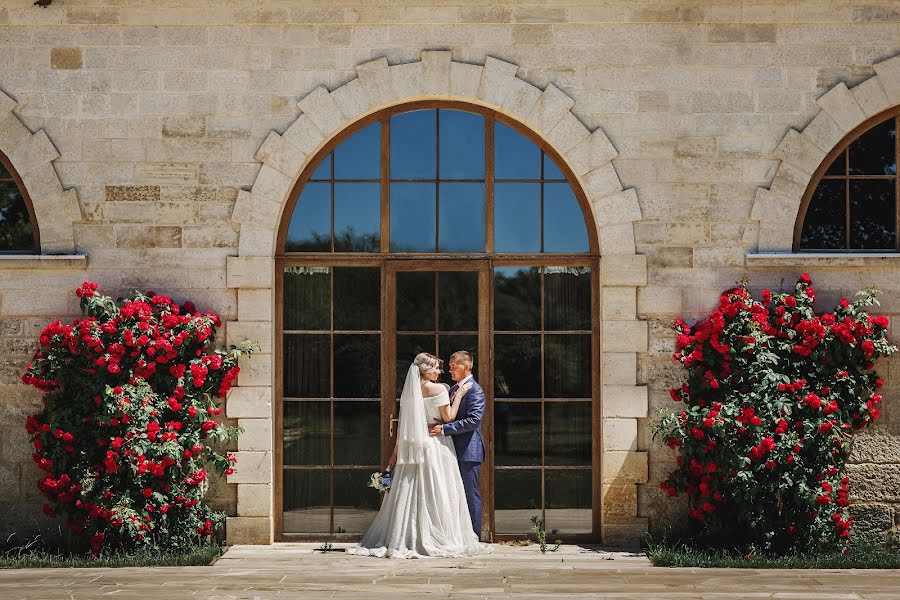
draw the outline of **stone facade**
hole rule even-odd
[[[0,257],[0,476],[0,531],[22,530],[22,522],[42,523],[29,450],[21,424],[40,399],[17,380],[45,322],[78,313],[72,290],[84,279],[97,280],[105,290],[159,289],[222,314],[228,342],[254,338],[263,350],[241,366],[240,386],[230,393],[225,412],[246,430],[237,444],[240,470],[214,486],[217,504],[229,512],[228,538],[237,544],[272,541],[274,239],[288,196],[305,165],[332,136],[361,117],[386,106],[417,99],[455,99],[493,108],[531,128],[567,160],[591,204],[601,250],[602,536],[609,544],[633,544],[647,528],[663,526],[679,506],[662,498],[655,484],[671,465],[671,454],[651,440],[651,423],[659,408],[669,409],[667,389],[681,375],[670,359],[674,340],[668,325],[675,316],[700,317],[716,304],[720,292],[747,273],[755,287],[784,285],[804,270],[812,273],[822,307],[866,285],[879,285],[885,314],[900,314],[900,256],[800,257],[789,253],[800,198],[823,156],[861,121],[900,102],[900,16],[892,4],[817,1],[678,4],[640,0],[604,3],[474,2],[293,2],[267,0],[221,2],[57,0],[46,10],[31,6],[31,0],[15,0],[0,9],[0,146],[24,180],[40,226],[42,257]],[[898,529],[900,455],[899,360],[881,365],[888,383],[882,421],[858,440],[853,468],[861,528],[868,536]]]

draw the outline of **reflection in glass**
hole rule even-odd
[[[578,533],[590,533],[592,529],[592,486],[590,470],[546,470],[545,475],[546,527],[548,531],[556,528],[561,534]]]
[[[289,252],[305,252],[322,251],[326,252],[331,250],[331,185],[327,183],[306,183],[295,207],[291,219],[285,243],[285,249]]]
[[[284,402],[283,415],[283,439],[284,465],[326,465],[330,463],[329,441],[330,437],[330,410],[328,401],[290,401]]]
[[[452,353],[458,351],[468,351],[473,357],[473,375],[477,381],[479,370],[478,339],[477,335],[452,335],[442,334],[438,336],[438,356],[444,360],[444,372],[439,381],[452,386],[454,383],[450,377],[447,361]]]
[[[456,110],[439,110],[440,176],[441,180],[456,179],[484,179],[484,116]]]
[[[494,267],[494,327],[496,331],[528,331],[539,330],[541,326],[540,319],[540,273],[538,267]]]
[[[514,129],[496,121],[494,127],[494,139],[495,179],[526,179],[539,180],[541,173],[541,152],[538,146],[526,137]]]
[[[541,402],[518,402],[494,401],[494,412],[495,465],[503,466],[519,466],[530,465],[539,466],[541,462]]]
[[[485,189],[483,183],[440,183],[439,188],[439,235],[438,252],[485,252]]]
[[[395,180],[404,179],[437,179],[436,110],[420,110],[393,115],[390,119],[390,177]]]
[[[316,334],[284,334],[284,345],[283,393],[285,397],[296,398],[326,398],[330,396],[329,336]]]
[[[370,474],[370,470],[343,470],[335,469],[334,474],[334,533],[365,533],[378,511],[380,504],[380,496],[377,492],[369,493],[363,492],[366,488]]]
[[[330,533],[331,498],[330,489],[330,472],[326,470],[304,470],[284,469],[283,510],[283,532],[288,533]]]
[[[571,187],[566,183],[546,183],[544,187],[544,252],[589,252],[589,244],[585,221],[580,205]]]
[[[378,252],[380,248],[380,183],[336,183],[334,187],[334,233],[335,237],[334,252]]]
[[[444,331],[478,331],[478,273],[473,271],[465,272],[442,272],[438,274],[439,280],[439,330]]]
[[[851,143],[849,149],[849,175],[896,175],[896,136],[895,119],[891,118],[875,126]]]
[[[591,456],[592,433],[591,402],[559,401],[559,402],[544,402],[545,420],[544,440],[545,448],[545,465],[560,466],[588,466],[592,465]]]
[[[0,181],[0,251],[20,251],[31,252],[35,251],[35,244],[32,226],[24,198],[14,181]]]
[[[338,330],[380,330],[380,304],[378,300],[381,296],[381,275],[379,267],[335,267],[334,272],[334,328]]]
[[[374,334],[334,334],[334,355],[335,375],[334,382],[334,398],[375,398],[380,396],[380,335]]]
[[[544,366],[545,398],[591,398],[591,334],[545,334],[544,339],[545,353]]]
[[[495,495],[495,527],[497,533],[518,533],[531,531],[531,516],[541,517],[541,470],[517,470],[495,469],[494,475]]]
[[[541,228],[540,183],[496,183],[494,188],[495,222],[495,252],[538,253],[541,249]]]
[[[544,289],[545,299],[544,304],[546,313],[545,318],[545,330],[591,330],[591,283],[590,269],[586,267],[546,267],[545,272]]]
[[[324,330],[329,328],[330,283],[330,267],[296,267],[290,266],[284,268],[283,286],[284,320],[284,330]]]
[[[378,464],[380,457],[380,400],[370,401],[334,401],[334,465],[356,465],[360,466]]]
[[[390,194],[390,251],[395,252],[435,252],[436,248],[435,216],[436,206],[436,183],[392,183]]]
[[[396,325],[398,331],[435,331],[435,298],[436,274],[432,272],[420,272],[410,271],[396,273]]]
[[[875,179],[863,180],[851,180],[850,195],[850,246],[854,249],[896,249],[896,211],[895,188],[896,184],[894,180]]]
[[[801,249],[838,249],[846,247],[846,215],[845,180],[821,180],[818,185],[809,204],[803,225],[800,243]]]
[[[330,180],[331,176],[332,154],[329,152],[317,167],[311,176],[309,180]]]
[[[540,360],[541,342],[540,335],[506,334],[496,333],[494,337],[494,378],[495,398],[541,398],[540,374]]]
[[[396,388],[397,398],[399,399],[409,368],[418,353],[423,352],[427,352],[433,354],[437,354],[435,334],[397,334],[396,339],[396,350],[397,354],[396,367]]]
[[[335,179],[352,180],[371,179],[376,180],[380,178],[380,122],[375,122],[354,134],[335,148],[334,153],[334,165]]]
[[[834,160],[825,173],[825,175],[846,175],[846,151],[844,151]]]
[[[543,154],[543,167],[544,169],[543,180],[560,180],[565,181],[565,177],[552,158],[548,154]]]

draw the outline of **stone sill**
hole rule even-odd
[[[799,268],[816,267],[865,267],[900,268],[900,253],[867,253],[849,254],[827,253],[798,253],[776,252],[746,253],[746,267],[795,267]]]
[[[82,271],[86,269],[88,261],[87,255],[81,254],[59,255],[0,254],[0,270],[13,269],[42,270],[61,270]]]

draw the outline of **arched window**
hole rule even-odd
[[[30,204],[24,192],[24,186],[6,157],[0,154],[0,253],[30,253],[39,251],[36,230]]]
[[[892,110],[888,117],[883,114],[868,121],[852,132],[830,153],[814,175],[804,197],[795,229],[795,249],[808,251],[881,252],[898,250],[897,110]]]

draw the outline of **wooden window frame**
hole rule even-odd
[[[39,228],[34,209],[33,204],[23,180],[13,166],[8,157],[0,152],[0,163],[11,176],[0,178],[0,182],[6,182],[11,181],[16,184],[25,204],[33,234],[33,246],[30,253],[37,254],[41,253]],[[20,250],[13,249],[9,250],[0,249],[0,256],[7,255],[19,255],[28,253],[26,249]]]

